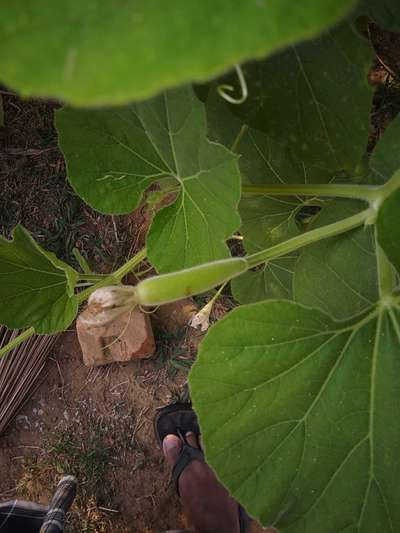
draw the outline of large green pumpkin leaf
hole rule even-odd
[[[302,252],[296,265],[293,282],[294,298],[300,303],[323,310],[338,319],[350,317],[371,306],[378,298],[377,274],[376,252],[373,228],[368,226],[355,229],[351,231],[319,242],[305,248]],[[326,205],[319,214],[313,225],[313,229],[324,226],[360,212],[366,206],[361,201],[347,200],[335,200]]]
[[[106,213],[122,214],[131,212],[138,204],[144,191],[150,184],[158,179],[165,179],[168,175],[168,166],[160,157],[148,137],[132,105],[123,108],[87,110],[66,108],[56,112],[56,124],[59,134],[59,143],[66,160],[68,178],[72,186],[80,197],[97,210]]]
[[[367,72],[372,60],[372,53],[369,45],[357,35],[349,22],[345,22],[317,39],[290,48],[263,61],[250,63],[244,67],[244,75],[248,84],[249,96],[244,104],[237,106],[230,105],[232,111],[240,116],[245,123],[264,132],[272,138],[290,145],[299,159],[306,164],[335,175],[354,177],[357,173],[357,167],[364,154],[368,136],[372,91],[367,82]]]
[[[216,95],[215,87],[211,86],[206,103],[209,132],[212,138],[233,146],[241,154],[240,167],[244,185],[255,185],[341,182],[356,175],[364,153],[368,134],[371,92],[366,79],[366,71],[371,59],[370,49],[355,33],[350,25],[346,23],[314,42],[306,43],[260,62],[245,66],[245,76],[249,85],[249,99],[240,106],[229,106]],[[310,199],[298,196],[285,197],[260,194],[242,197],[240,208],[245,249],[250,253],[255,252],[299,234],[304,230],[297,220],[302,207],[310,203]],[[283,265],[281,258],[270,262],[264,269],[243,274],[232,282],[233,295],[243,304],[271,297],[291,297],[291,275],[297,254],[292,254]],[[346,142],[350,136],[353,142]]]
[[[213,327],[201,345],[199,357],[191,372],[190,383],[194,408],[199,416],[207,460],[230,491],[249,511],[265,525],[273,523],[283,533],[353,533],[394,532],[400,530],[398,443],[400,439],[400,401],[399,390],[400,360],[400,312],[394,308],[371,308],[361,316],[347,322],[336,322],[322,312],[290,302],[268,301],[238,308]]]
[[[40,334],[57,332],[66,329],[76,316],[78,305],[74,293],[74,289],[79,277],[78,273],[51,253],[43,250],[22,226],[17,226],[13,233],[13,240],[9,241],[0,236],[0,323],[10,328],[16,329],[33,326],[36,332]]]
[[[224,147],[209,141],[206,136],[206,124],[204,107],[189,87],[185,87],[167,92],[151,100],[122,108],[112,108],[92,111],[71,109],[65,109],[57,114],[57,125],[60,136],[60,144],[66,158],[69,180],[78,194],[94,208],[107,213],[126,213],[132,211],[139,203],[144,190],[152,183],[166,181],[179,192],[174,204],[159,211],[155,217],[148,235],[148,257],[159,272],[166,272],[229,256],[229,251],[225,242],[240,225],[240,220],[237,210],[240,194],[240,177],[236,156]]]
[[[386,198],[380,207],[376,223],[378,242],[388,257],[399,273],[400,273],[400,188],[397,188],[391,195]],[[399,172],[399,179],[400,177],[400,170]]]
[[[248,58],[259,57],[299,40],[312,37],[345,15],[354,4],[354,0],[305,0],[296,4],[291,0],[203,0],[199,2],[188,2],[184,0],[170,0],[167,5],[161,0],[140,1],[130,0],[116,3],[112,0],[63,1],[59,0],[17,0],[3,3],[0,8],[0,38],[2,45],[0,68],[2,81],[17,89],[24,95],[54,96],[79,105],[91,105],[117,104],[148,97],[163,89],[194,80],[205,80]]]
[[[189,267],[209,261],[222,259],[231,255],[225,242],[240,225],[240,219],[237,212],[237,204],[239,199],[240,187],[239,175],[229,156],[225,162],[208,171],[199,171],[197,175],[182,180],[182,189],[175,203],[159,211],[155,216],[147,237],[148,256],[151,262],[159,272],[168,272]]]

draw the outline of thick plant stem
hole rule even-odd
[[[384,251],[379,245],[376,232],[376,226],[375,229],[375,237],[377,261],[378,279],[379,294],[382,302],[388,299],[391,300],[396,284],[396,279],[394,270]],[[387,183],[381,187],[381,193],[378,198],[375,207],[376,210],[378,210],[382,202],[397,189],[400,188],[400,171],[397,171]]]
[[[379,294],[381,299],[385,299],[385,297],[390,297],[393,293],[395,286],[395,278],[394,271],[391,264],[387,258],[385,253],[376,240],[377,267],[378,273],[378,280]]]
[[[209,306],[210,310],[210,312],[212,308],[226,286],[229,282],[230,281],[225,281],[220,287],[217,291],[209,301],[203,308],[203,309],[208,306]]]
[[[77,295],[78,303],[82,303],[84,301],[96,290],[102,287],[118,283],[122,280],[122,278],[135,268],[139,264],[146,258],[147,252],[146,248],[143,248],[116,271],[108,276],[102,279],[97,283],[90,287],[84,290]]]
[[[232,152],[236,152],[241,141],[244,135],[247,131],[248,130],[248,126],[246,125],[242,125],[240,130],[232,145],[231,150]]]
[[[375,186],[360,185],[334,184],[274,184],[270,185],[242,185],[242,195],[264,195],[277,196],[281,195],[288,196],[294,195],[311,196],[338,197],[362,199],[369,202],[374,201],[379,195],[381,187]]]
[[[35,330],[32,326],[24,331],[7,344],[2,348],[0,350],[0,358],[7,354],[10,351],[18,346],[26,340],[35,334]]]
[[[98,281],[107,277],[107,274],[95,274],[83,273],[79,275],[79,279],[83,281]]]
[[[265,250],[256,253],[246,257],[247,262],[250,268],[257,266],[264,263],[270,259],[284,255],[305,246],[326,238],[334,236],[345,232],[364,224],[374,212],[371,207],[357,214],[339,221],[308,232],[271,247]]]
[[[112,274],[113,278],[121,281],[123,277],[133,270],[133,269],[145,259],[147,255],[147,251],[146,248],[143,248],[130,259],[122,266]]]
[[[400,188],[400,171],[397,171],[390,179],[387,183],[380,188],[381,190],[381,194],[378,198],[383,201],[384,199],[397,189]]]
[[[100,281],[78,293],[76,296],[79,305],[80,304],[84,302],[84,301],[88,299],[91,294],[96,290],[100,288],[108,286],[117,284],[119,282],[112,276],[114,275],[110,275]]]

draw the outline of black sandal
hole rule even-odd
[[[166,436],[170,434],[176,435],[182,441],[182,448],[179,457],[172,470],[172,478],[179,496],[179,479],[184,470],[192,461],[197,460],[204,463],[205,460],[203,451],[188,444],[185,435],[189,432],[195,433],[196,437],[200,437],[200,428],[198,422],[197,417],[190,404],[186,403],[174,403],[158,410],[154,420],[154,430],[157,441],[161,449]],[[249,525],[250,519],[243,507],[238,503],[239,511],[239,517],[240,533],[245,533]]]
[[[173,434],[179,437],[182,443],[182,447],[180,455],[172,471],[172,479],[174,482],[179,496],[179,478],[184,470],[194,459],[204,463],[204,453],[200,449],[190,446],[186,439],[186,433],[192,432],[197,436],[201,435],[196,415],[189,404],[179,403],[175,403],[162,408],[158,411],[154,421],[154,428],[157,441],[161,448],[164,439],[168,434]]]

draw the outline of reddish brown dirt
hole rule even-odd
[[[106,531],[127,532],[159,531],[183,525],[178,498],[169,482],[169,472],[154,438],[152,420],[157,408],[179,397],[185,381],[185,374],[180,372],[173,376],[168,371],[168,367],[157,359],[88,370],[82,363],[80,349],[73,331],[63,334],[48,362],[45,378],[33,397],[21,412],[17,420],[0,440],[0,470],[2,474],[0,481],[0,498],[18,495],[18,481],[26,497],[33,497],[38,501],[47,502],[62,472],[53,468],[40,470],[39,480],[32,480],[30,485],[24,484],[23,477],[27,472],[23,459],[36,460],[42,465],[51,453],[51,444],[57,443],[57,434],[66,433],[83,440],[87,439],[94,422],[102,421],[104,434],[101,438],[111,451],[102,481],[102,486],[97,489],[97,507],[112,509],[113,513],[97,509],[111,528]]]

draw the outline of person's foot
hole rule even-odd
[[[197,460],[193,460],[184,470],[179,478],[179,491],[185,514],[191,527],[199,533],[240,533],[238,502],[231,497],[228,492],[218,480],[214,473],[208,465]],[[175,435],[166,435],[163,441],[163,451],[171,470],[178,460],[182,446],[181,440]],[[185,434],[188,444],[196,448],[201,448],[194,433]]]

